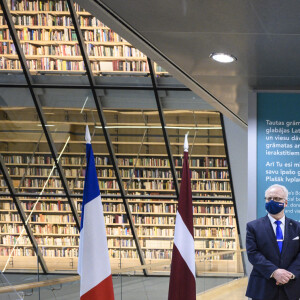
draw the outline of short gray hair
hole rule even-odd
[[[265,196],[266,196],[269,190],[273,188],[279,188],[283,191],[285,195],[285,199],[288,199],[288,191],[286,187],[282,185],[277,184],[273,184],[275,185],[272,185],[269,187],[268,188],[265,192]]]

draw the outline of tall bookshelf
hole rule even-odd
[[[68,6],[66,1],[48,0],[30,1],[32,0],[8,0],[7,2],[21,46],[26,58],[27,64],[32,74],[67,73],[76,75],[85,73],[85,68],[79,45]],[[146,56],[141,52],[100,21],[94,17],[88,12],[80,8],[78,4],[74,4],[84,40],[85,45],[92,69],[94,75],[148,75],[149,69]],[[16,52],[9,30],[2,12],[0,10],[0,70],[10,72],[21,71],[21,65]],[[158,76],[169,74],[155,63],[155,69]]]
[[[177,175],[180,183],[182,162],[184,128],[198,128],[190,129],[190,164],[192,183],[195,243],[197,274],[228,273],[242,273],[242,266],[240,254],[233,252],[240,248],[229,174],[223,139],[219,113],[195,111],[170,111],[164,112]],[[169,270],[168,262],[171,258],[177,207],[176,193],[157,111],[119,110],[104,110],[120,173],[143,254],[147,263],[165,262],[167,264],[152,267],[150,272],[168,274]],[[27,193],[19,198],[28,217],[32,213],[28,223],[32,230],[50,271],[76,271],[77,265],[79,235],[67,199],[63,196],[64,192],[56,168],[47,183],[45,183],[54,165],[45,138],[37,128],[38,122],[34,116],[34,110],[26,108],[28,120],[25,131],[18,132],[17,127],[22,125],[23,118],[18,109],[1,107],[0,114],[10,114],[5,129],[13,128],[14,134],[2,132],[0,136],[1,145],[0,149],[17,193]],[[79,118],[80,109],[68,108],[54,108],[44,107],[48,125],[55,125],[50,129],[59,152],[66,137],[70,133],[71,138],[60,160],[79,215],[81,211],[82,197],[75,195],[83,193],[85,165],[85,146],[84,137],[85,123],[89,124],[93,136],[92,141],[103,206],[112,269],[116,271],[119,267],[136,266],[140,264],[137,252],[114,172],[101,129],[96,127],[100,125],[98,121],[93,121],[94,110],[90,109],[85,120]],[[20,232],[22,225],[12,200],[9,196],[2,196],[0,203],[1,238],[0,249],[1,256],[0,267],[7,261],[7,256]],[[26,234],[20,241],[9,265],[11,269],[36,268],[36,258]],[[7,189],[1,176],[1,193]],[[39,202],[32,212],[34,204],[39,197]],[[44,186],[44,194],[38,196]],[[69,121],[64,117],[67,110]]]

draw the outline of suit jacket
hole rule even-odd
[[[250,275],[246,295],[251,298],[262,300],[268,300],[276,297],[279,288],[284,288],[289,300],[300,299],[300,223],[286,217],[285,224],[284,239],[282,252],[280,253],[275,234],[268,216],[247,223],[246,245],[249,262],[253,265],[253,269]],[[273,272],[279,268],[286,269],[295,275],[295,279],[291,280],[282,287],[277,286],[275,279],[270,278]]]

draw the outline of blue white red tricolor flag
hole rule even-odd
[[[193,231],[193,211],[192,202],[191,181],[188,160],[188,144],[187,135],[186,133],[184,145],[184,157],[181,183],[176,220],[172,258],[168,300],[196,300],[195,264],[194,236]]]
[[[114,300],[114,295],[111,271],[107,244],[107,240],[102,205],[94,158],[88,126],[86,126],[86,158],[87,162],[84,187],[80,235],[78,267],[78,272],[81,277],[80,282],[80,300]]]

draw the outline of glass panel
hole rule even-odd
[[[85,171],[86,159],[85,135],[86,125],[88,124],[92,139],[92,143],[99,180],[99,186],[102,194],[119,194],[119,190],[117,185],[112,167],[112,163],[108,153],[106,142],[100,124],[99,118],[91,92],[88,90],[79,90],[70,94],[70,90],[58,89],[60,90],[50,89],[43,89],[39,94],[44,104],[43,108],[48,127],[51,132],[56,149],[61,156],[61,162],[69,187],[71,193],[82,194],[83,192]]]
[[[91,64],[92,69],[95,75],[129,75],[144,75],[148,73],[149,69],[146,56],[140,51],[134,47],[123,38],[89,13],[85,12],[78,12],[81,28],[87,49],[87,51]]]
[[[238,273],[242,272],[241,259],[240,253],[235,253],[235,251],[240,249],[231,191],[230,180],[224,145],[223,136],[219,113],[206,111],[177,111],[175,115],[173,111],[165,111],[165,118],[172,147],[176,168],[178,172],[178,177],[181,178],[184,135],[189,131],[189,155],[193,198],[195,244],[197,275],[201,276],[205,276],[216,273],[220,275],[228,272],[233,273]]]
[[[11,12],[13,19],[23,51],[26,57],[27,64],[32,74],[53,73],[62,73],[66,72],[76,74],[84,73],[85,70],[79,47],[67,4],[67,1],[61,1],[57,2],[49,1],[11,1]],[[77,3],[75,8],[79,9]]]
[[[118,161],[119,170],[123,180],[124,188],[128,195],[137,195],[129,200],[129,206],[143,253],[147,263],[161,262],[170,258],[171,244],[171,237],[174,231],[175,211],[174,203],[162,199],[159,197],[169,196],[174,197],[175,193],[174,185],[159,118],[158,110],[145,110],[120,109],[116,110],[105,110],[105,115],[107,122],[107,128],[110,134]],[[122,252],[122,259],[119,263],[125,266],[134,264],[127,258],[137,258],[136,250],[133,251],[129,248],[135,246],[133,241],[123,237],[120,242],[126,251],[121,248],[115,249],[115,253]],[[157,271],[162,272],[165,270],[165,266],[150,269],[150,273]],[[136,259],[134,263],[138,265],[139,261]],[[126,235],[126,224],[124,230]],[[140,269],[137,273],[142,273]]]
[[[20,217],[17,211],[16,207],[11,198],[7,197],[1,197],[0,207],[0,237],[1,241],[0,252],[0,267],[3,273],[7,270],[26,269],[37,269],[37,265],[38,265],[36,257],[35,252],[25,230]]]
[[[0,192],[3,193],[3,192],[5,193],[9,193],[9,191],[5,180],[2,174],[2,172],[0,169],[0,188],[1,186]]]
[[[10,83],[26,83],[25,78],[21,66],[15,47],[4,16],[2,11],[2,7],[0,5],[0,81]],[[6,75],[7,75],[8,73],[13,76],[15,80],[13,82],[10,76],[9,81]]]
[[[47,266],[50,272],[55,271],[76,271],[77,267],[79,240],[79,233],[76,227],[74,219],[67,199],[63,197],[41,197],[37,198],[23,197],[22,202],[29,218],[29,225],[33,231],[34,235]],[[75,200],[75,206],[77,207],[77,201]]]
[[[173,76],[169,73],[162,67],[158,64],[154,62],[153,67],[154,65],[154,71],[157,76]]]
[[[62,186],[59,179],[53,179],[58,174],[53,167],[53,163],[46,139],[40,123],[38,115],[34,107],[32,107],[32,99],[28,89],[9,89],[4,93],[6,102],[9,106],[1,107],[0,112],[3,120],[0,125],[1,131],[0,137],[2,141],[0,150],[12,179],[16,192],[22,192],[39,194],[41,193],[62,192]],[[16,95],[21,92],[21,96]]]

